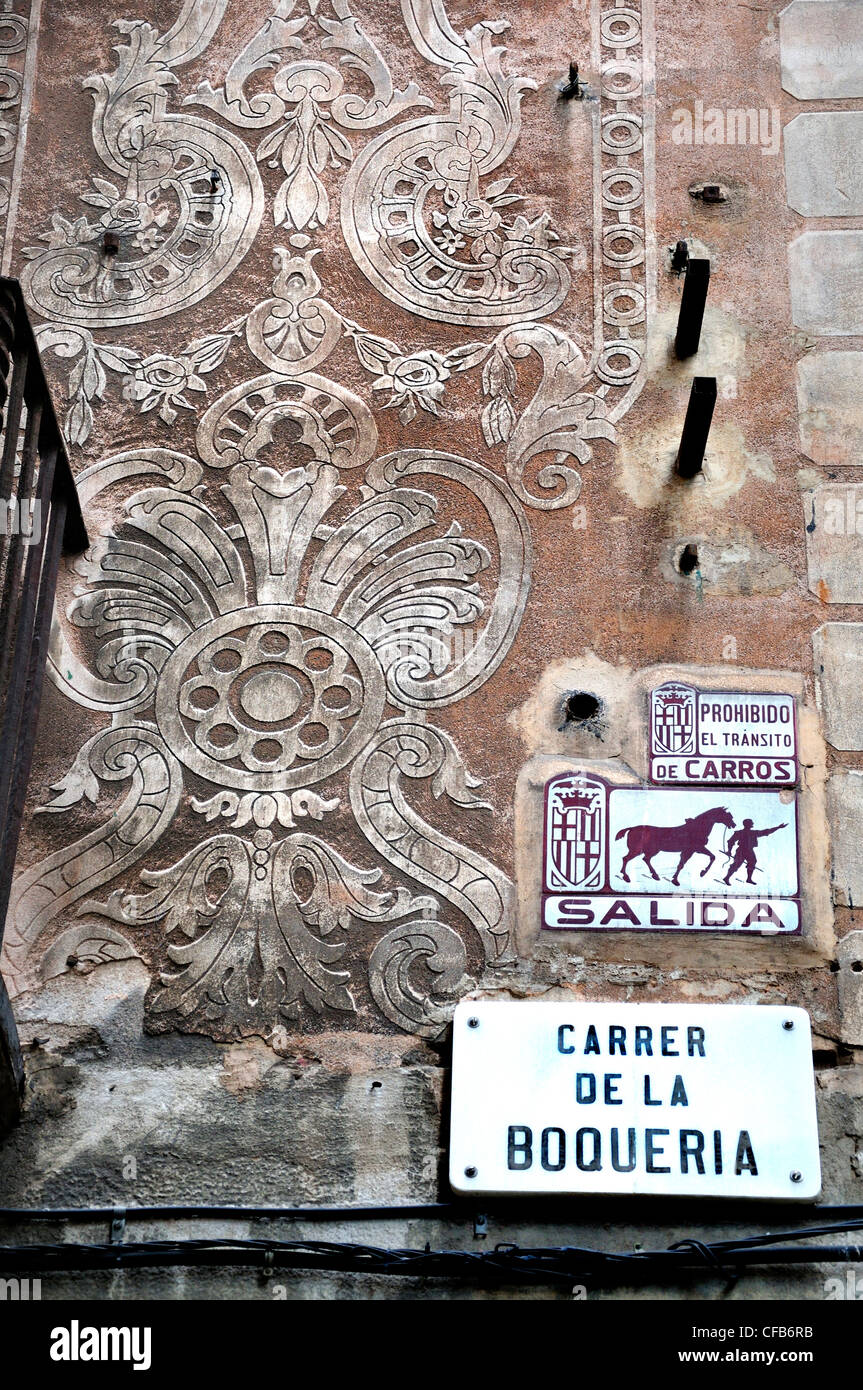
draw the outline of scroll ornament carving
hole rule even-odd
[[[280,398],[298,399],[296,382],[302,375],[312,393],[320,388],[341,401],[352,417],[352,436],[369,444],[355,462],[369,462],[377,435],[371,411],[359,397],[307,370],[327,358],[342,335],[351,341],[361,364],[374,377],[370,386],[383,408],[398,408],[402,423],[410,423],[420,410],[439,416],[447,384],[455,375],[482,367],[481,386],[489,401],[482,414],[483,431],[489,447],[506,445],[506,471],[511,485],[524,503],[538,508],[557,507],[576,501],[581,485],[580,474],[565,461],[588,462],[592,458],[591,440],[616,437],[601,401],[585,389],[589,371],[579,347],[560,330],[549,325],[526,324],[502,331],[492,342],[463,344],[443,353],[430,350],[409,351],[345,318],[320,295],[321,282],[311,263],[317,252],[292,253],[289,248],[276,247],[274,296],[217,333],[195,340],[177,355],[153,354],[145,358],[127,346],[98,344],[88,330],[43,324],[37,334],[41,348],[76,361],[69,378],[65,433],[70,443],[84,443],[93,425],[93,404],[103,397],[107,369],[124,376],[123,395],[143,412],[154,411],[165,424],[172,425],[181,409],[194,410],[193,395],[206,392],[204,376],[222,365],[233,341],[245,335],[251,350],[272,373],[239,386],[204,417],[205,460],[219,468],[237,457],[229,445],[231,419],[243,400],[261,390],[267,393],[273,417],[281,412]],[[544,365],[541,384],[522,413],[518,413],[516,363],[533,351]],[[549,494],[529,492],[522,475],[534,455],[554,450],[557,460],[540,471],[535,482]]]
[[[405,27],[420,56],[441,72],[450,112],[404,116],[432,105],[414,81],[397,90],[384,58],[344,0],[304,11],[299,0],[283,0],[237,55],[219,89],[206,82],[182,100],[183,111],[198,106],[242,133],[264,131],[254,161],[237,134],[165,107],[173,70],[204,49],[222,18],[226,0],[184,7],[173,29],[164,37],[139,22],[120,22],[128,38],[115,73],[88,80],[96,95],[93,142],[112,179],[97,174],[83,201],[101,216],[68,221],[59,214],[24,277],[32,308],[52,319],[41,330],[42,345],[76,361],[69,376],[66,434],[71,445],[86,442],[110,372],[122,377],[124,399],[172,426],[178,411],[193,408],[243,320],[179,352],[142,354],[130,345],[97,342],[87,325],[135,323],[180,310],[211,291],[245,255],[263,211],[264,195],[254,164],[280,165],[285,177],[273,200],[273,216],[298,251],[329,220],[333,173],[349,167],[342,194],[342,229],[349,250],[375,289],[413,314],[478,330],[496,328],[492,342],[457,344],[446,354],[422,347],[406,350],[343,320],[363,361],[407,425],[420,409],[436,415],[446,383],[454,374],[482,364],[483,430],[490,449],[506,446],[506,473],[524,503],[543,509],[568,505],[578,496],[580,481],[569,460],[587,461],[593,440],[615,441],[614,422],[638,392],[642,351],[631,327],[644,319],[645,293],[635,277],[644,260],[644,233],[635,220],[644,181],[633,165],[642,146],[639,119],[624,110],[642,94],[635,58],[607,62],[601,96],[612,110],[601,120],[602,203],[618,219],[603,230],[601,266],[594,266],[595,316],[607,322],[605,341],[586,354],[560,326],[540,324],[569,294],[571,251],[560,247],[546,212],[531,220],[511,208],[523,201],[509,177],[492,177],[519,141],[522,97],[534,84],[503,70],[504,49],[493,41],[508,25],[487,19],[458,36],[440,0],[401,0]],[[600,26],[602,42],[631,52],[640,38],[638,14],[606,12]],[[543,361],[542,387],[527,408],[519,406],[517,362],[533,352]],[[101,238],[109,230],[121,243],[116,259],[101,254]],[[235,143],[236,178],[218,157],[225,141]],[[524,484],[525,465],[547,451],[534,484]],[[374,136],[357,155],[349,138],[370,134]],[[193,159],[186,121],[199,133]],[[349,90],[354,73],[365,94]],[[264,91],[259,76],[273,71]]]
[[[413,81],[397,90],[382,55],[344,1],[281,0],[223,77],[168,109],[175,71],[207,48],[228,0],[194,0],[164,36],[140,21],[122,22],[116,71],[94,79],[93,144],[102,163],[77,222],[57,215],[24,274],[43,348],[71,362],[65,434],[80,445],[112,376],[130,407],[165,427],[194,420],[196,457],[155,445],[114,454],[78,475],[84,501],[120,485],[125,509],[82,565],[81,584],[54,635],[50,674],[72,699],[112,721],[86,743],[44,812],[76,815],[86,832],[19,877],[3,967],[17,990],[81,951],[89,961],[139,954],[158,974],[147,1000],[150,1024],[231,1036],[268,1032],[285,1021],[378,1010],[392,1023],[424,1036],[436,1036],[477,967],[508,963],[512,884],[482,855],[436,827],[417,791],[476,817],[482,806],[453,736],[430,721],[435,710],[470,696],[496,671],[516,636],[530,585],[530,535],[522,506],[553,508],[575,501],[595,440],[615,441],[615,423],[639,390],[642,344],[633,336],[646,311],[639,124],[641,19],[637,7],[602,10],[599,39],[605,50],[596,201],[612,216],[593,267],[595,341],[589,350],[549,319],[570,292],[574,259],[543,213],[531,218],[512,210],[523,200],[501,169],[519,137],[522,96],[533,84],[503,70],[502,23],[485,20],[458,36],[440,0],[400,0],[406,29],[421,58],[439,72],[448,110],[438,112]],[[273,293],[242,316],[168,354],[97,340],[97,325],[134,325],[180,311],[211,293],[246,256],[266,207],[259,168],[281,171],[271,213],[288,244],[275,249]],[[449,346],[403,345],[344,316],[324,294],[313,237],[329,222],[343,169],[340,230],[359,269],[380,295],[416,316],[468,331]],[[474,371],[484,402],[481,425],[489,450],[503,454],[505,477],[441,447],[403,448],[379,457],[375,411],[396,410],[403,425],[445,417],[455,380]],[[369,378],[359,394],[327,374],[332,353],[348,344]],[[438,518],[460,489],[484,519],[481,537]],[[212,373],[248,350],[255,373],[208,400]],[[362,866],[342,854],[344,827],[353,823],[369,848]],[[172,826],[180,843],[173,864],[152,868],[155,849]],[[520,387],[538,360],[540,381],[525,405]],[[115,783],[124,795],[106,819],[99,805]],[[113,263],[100,250],[106,230],[121,243]],[[284,471],[282,428],[288,425],[293,466]],[[254,155],[241,138],[260,132]]]
[[[257,145],[256,158],[274,169],[281,165],[286,177],[275,195],[273,211],[274,224],[302,233],[327,223],[331,202],[323,178],[327,169],[341,169],[353,159],[353,148],[343,131],[366,131],[385,124],[406,110],[432,105],[413,82],[396,91],[389,69],[377,47],[352,13],[348,0],[332,0],[332,16],[319,11],[317,4],[305,15],[295,0],[280,0],[275,10],[240,52],[228,71],[223,87],[215,91],[210,83],[201,83],[196,94],[186,98],[186,104],[206,106],[244,131],[269,130]],[[256,72],[275,67],[271,90],[249,96],[244,88]],[[316,32],[322,52],[338,64],[303,54],[304,40],[310,28]],[[349,91],[345,75],[357,73],[372,87],[367,98]]]
[[[82,199],[95,215],[70,220],[54,213],[51,230],[41,236],[48,248],[33,247],[21,277],[25,294],[34,311],[49,320],[81,327],[138,324],[184,310],[211,293],[239,264],[253,242],[263,212],[264,194],[256,164],[243,142],[232,133],[196,116],[168,111],[168,94],[177,81],[175,69],[192,61],[207,47],[223,16],[228,0],[185,0],[175,25],[163,36],[143,20],[114,21],[125,42],[118,45],[116,70],[86,79],[94,101],[92,136],[95,151],[110,176],[97,175]],[[116,254],[105,254],[105,233],[115,238]]]
[[[6,971],[20,989],[31,979],[42,940],[64,908],[111,924],[106,941],[146,955],[138,934],[158,924],[167,955],[148,1005],[153,1026],[180,1026],[231,1036],[266,1031],[306,1010],[356,1011],[356,986],[342,960],[359,925],[388,927],[370,953],[369,998],[398,1025],[433,1036],[465,984],[468,943],[492,966],[507,961],[511,884],[486,858],[434,829],[410,803],[410,786],[426,780],[434,794],[470,811],[480,805],[453,739],[426,722],[428,713],[478,689],[502,661],[518,630],[529,584],[530,544],[526,519],[508,484],[470,460],[432,450],[408,450],[374,459],[377,432],[369,409],[320,371],[344,323],[320,295],[310,256],[280,251],[274,293],[245,320],[246,342],[263,367],[280,367],[222,394],[198,424],[197,452],[226,479],[211,496],[200,489],[201,464],[164,448],[114,456],[81,475],[85,498],[117,482],[131,488],[121,521],[88,553],[67,617],[73,633],[55,636],[51,675],[73,699],[112,716],[112,727],[87,743],[47,810],[61,813],[87,800],[97,807],[106,775],[128,781],[127,799],[108,821],[20,878],[6,943]],[[141,862],[180,814],[188,793],[191,812],[225,826],[163,869],[141,868],[144,893],[118,888],[102,899],[94,891]],[[438,523],[437,478],[469,492],[488,517],[489,541]],[[344,857],[325,827],[347,811],[388,870],[421,889],[384,885],[382,867],[360,867]],[[299,427],[301,464],[282,473],[265,461],[277,425],[286,418]],[[360,503],[346,510],[344,478],[361,468],[365,479]],[[353,767],[347,804],[337,781]],[[82,636],[91,648],[88,663],[75,654]],[[387,717],[387,708],[412,714],[408,722]]]
[[[520,136],[522,93],[536,85],[526,78],[505,75],[500,61],[505,50],[494,45],[494,37],[509,28],[507,22],[483,20],[461,36],[450,25],[442,0],[403,0],[402,14],[412,42],[424,59],[444,70],[441,80],[449,95],[449,111],[400,124],[371,141],[353,164],[342,195],[342,233],[355,261],[380,294],[416,314],[441,321],[499,328],[517,321],[547,316],[562,304],[572,283],[566,262],[571,250],[557,247],[559,239],[546,212],[531,220],[520,214],[508,218],[505,206],[522,201],[507,178],[484,182],[506,159]]]
[[[28,45],[31,40],[29,5],[16,5],[19,13],[15,13],[16,6],[9,0],[0,16],[0,241],[4,241],[8,235],[8,221],[12,191],[12,173],[20,132],[24,86],[24,71]]]
[[[342,336],[348,339],[371,379],[371,389],[380,408],[397,408],[402,422],[408,425],[421,410],[437,417],[444,409],[447,383],[456,375],[482,368],[479,382],[488,401],[481,419],[488,447],[506,446],[506,472],[512,487],[524,503],[537,508],[560,507],[576,500],[582,484],[578,473],[566,460],[588,462],[592,456],[591,440],[615,438],[602,400],[587,390],[589,369],[578,346],[556,326],[527,323],[503,331],[490,342],[474,341],[442,352],[425,349],[410,351],[341,315],[321,294],[322,284],[312,264],[318,252],[276,247],[274,295],[217,333],[195,340],[176,355],[153,354],[145,358],[127,346],[98,344],[86,329],[43,324],[38,332],[40,346],[64,358],[78,357],[69,378],[65,430],[70,442],[83,443],[92,429],[94,403],[103,397],[107,369],[124,376],[123,394],[143,412],[154,411],[165,424],[173,424],[180,410],[190,410],[208,388],[204,377],[223,364],[233,342],[245,336],[250,350],[270,372],[236,388],[207,412],[203,420],[204,460],[219,468],[240,458],[232,443],[235,414],[249,397],[265,392],[270,407],[257,416],[267,431],[285,411],[298,419],[301,388],[305,383],[307,407],[316,391],[327,393],[347,410],[351,423],[340,422],[341,434],[352,441],[342,455],[358,464],[370,461],[377,437],[372,411],[360,397],[308,370],[326,360]],[[519,414],[517,378],[518,362],[532,353],[539,357],[543,370],[540,386]],[[554,451],[556,459],[537,474],[538,494],[530,491],[524,481],[524,469],[537,454]],[[252,458],[261,436],[248,432],[243,457]],[[307,444],[312,420],[306,408],[304,416]]]

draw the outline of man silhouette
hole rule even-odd
[[[743,822],[743,826],[734,833],[728,843],[728,857],[733,860],[723,881],[727,885],[731,878],[743,865],[747,867],[747,883],[754,884],[753,873],[757,867],[756,848],[759,839],[785,827],[786,823],[761,830],[754,830],[752,819],[746,818]]]

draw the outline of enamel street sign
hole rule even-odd
[[[792,793],[773,790],[692,789],[612,786],[593,773],[580,770],[554,776],[545,787],[544,855],[542,893],[542,927],[555,930],[627,929],[792,933],[800,930],[796,805]]]
[[[787,694],[722,691],[701,691],[682,682],[669,682],[651,691],[649,731],[650,778],[654,783],[793,786],[797,780],[796,723],[793,697]]]
[[[753,1005],[642,1004],[463,1001],[455,1010],[451,1108],[450,1183],[460,1194],[606,1194],[815,1200],[821,1187],[809,1018],[803,1009]]]

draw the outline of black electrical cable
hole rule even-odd
[[[0,1247],[0,1269],[20,1271],[90,1270],[146,1267],[257,1266],[269,1274],[276,1269],[307,1269],[374,1274],[490,1280],[572,1283],[586,1279],[627,1284],[684,1275],[712,1273],[726,1278],[752,1266],[851,1263],[863,1261],[863,1246],[779,1246],[769,1249],[723,1243],[723,1249],[695,1240],[661,1251],[609,1252],[571,1247],[528,1249],[506,1243],[489,1251],[393,1249],[337,1242],[216,1239],[180,1241],[150,1241],[132,1244],[74,1245],[40,1244]]]
[[[182,1266],[259,1266],[266,1278],[276,1263],[280,1269],[307,1269],[500,1281],[562,1281],[570,1284],[590,1279],[621,1284],[708,1273],[732,1279],[751,1266],[863,1262],[863,1246],[803,1245],[799,1242],[863,1229],[863,1205],[821,1206],[810,1213],[822,1223],[710,1242],[690,1235],[661,1250],[606,1251],[569,1245],[534,1249],[505,1242],[480,1250],[400,1249],[338,1242],[257,1238],[124,1241],[126,1222],[195,1219],[301,1220],[312,1221],[425,1217],[467,1220],[474,1216],[473,1208],[454,1202],[355,1207],[290,1207],[190,1206],[39,1209],[0,1209],[0,1220],[9,1224],[106,1221],[112,1223],[110,1244],[36,1243],[0,1246],[0,1270],[7,1272]],[[846,1219],[823,1222],[827,1213]]]
[[[0,1247],[0,1268],[8,1270],[112,1269],[144,1266],[257,1265],[357,1272],[465,1278],[475,1276],[492,1279],[566,1280],[615,1277],[614,1282],[624,1283],[677,1273],[710,1272],[726,1277],[752,1265],[854,1262],[863,1260],[862,1246],[779,1246],[778,1241],[830,1233],[837,1227],[829,1227],[710,1243],[690,1238],[663,1250],[620,1252],[566,1246],[526,1250],[514,1244],[500,1244],[490,1251],[391,1249],[343,1242],[222,1239],[99,1244],[31,1244]]]

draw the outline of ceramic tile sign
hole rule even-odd
[[[542,927],[551,930],[597,929],[777,933],[794,933],[800,929],[796,804],[792,793],[769,789],[619,787],[586,770],[579,770],[551,777],[545,788],[544,851],[542,895]]]
[[[815,1200],[821,1184],[809,1017],[803,1009],[757,1005],[654,1004],[464,1000],[454,1013],[450,1156],[450,1183],[459,1194],[615,1194],[744,1199]]]
[[[668,682],[650,692],[650,780],[656,783],[695,784],[793,786],[797,780],[796,724],[793,697],[789,694],[731,691],[703,691],[682,682]]]

